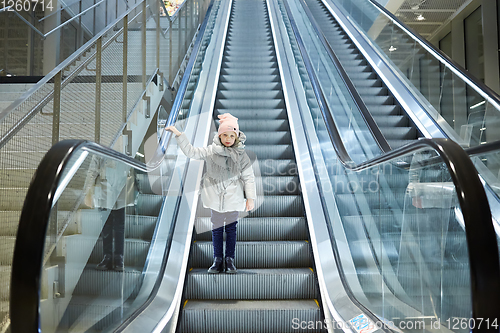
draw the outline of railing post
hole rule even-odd
[[[173,23],[170,17],[169,18],[169,71],[168,78],[169,84],[172,88],[173,86]]]
[[[191,40],[194,35],[195,19],[194,21],[195,13],[195,9],[194,11],[195,4],[195,0],[190,0],[190,42]]]
[[[161,27],[160,22],[160,11],[159,4],[156,2],[154,3],[158,6],[156,14],[156,66],[159,70],[160,68],[160,42],[161,44],[160,31]],[[162,1],[164,0],[159,0]]]
[[[95,36],[96,32],[96,7],[94,7],[93,10],[93,33]],[[95,5],[97,0],[94,0],[93,3]]]
[[[181,66],[181,58],[180,56],[182,52],[182,29],[181,25],[182,17],[182,11],[184,7],[182,6],[179,10],[179,12],[177,16],[178,24],[178,41],[177,60],[177,70],[179,70]]]
[[[128,91],[128,15],[124,16],[123,33],[123,78],[122,111],[123,111],[122,116],[123,123],[127,123],[128,109],[128,102],[127,104],[128,95],[127,97]]]
[[[97,40],[96,45],[97,46],[96,51],[96,85],[95,108],[95,142],[100,144],[101,134],[100,136],[101,122],[101,84],[102,74],[101,70],[102,70],[101,66],[102,52],[102,37]]]
[[[77,39],[77,49],[84,44],[83,39],[84,41],[84,33],[82,25],[82,15],[80,15],[78,19],[78,23],[77,34],[78,34]],[[79,0],[79,13],[81,13],[83,9],[82,6],[82,0]]]
[[[141,29],[142,35],[141,41],[142,49],[142,87],[144,91],[146,88],[146,54],[147,56],[146,49],[146,33],[147,11],[147,5],[146,0],[143,0],[142,17],[142,25]]]
[[[184,34],[185,38],[184,43],[184,50],[183,55],[187,53],[188,45],[189,45],[188,42],[188,15],[189,17],[188,8],[189,3],[186,3],[184,13]]]
[[[200,25],[202,21],[201,20],[202,14],[201,16],[202,9],[201,0],[197,0],[196,2],[197,6],[198,20],[198,26]]]
[[[54,88],[53,111],[53,115],[52,138],[52,146],[59,141],[60,123],[61,96],[62,71],[59,71],[54,78]]]

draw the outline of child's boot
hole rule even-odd
[[[237,272],[237,270],[234,264],[234,258],[230,257],[226,257],[225,259],[226,267],[226,273],[233,274]]]
[[[212,274],[219,273],[224,271],[224,262],[222,257],[215,257],[212,266],[208,269],[208,273]]]

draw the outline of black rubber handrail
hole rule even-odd
[[[500,105],[500,95],[498,94],[474,76],[459,64],[452,59],[442,51],[421,36],[411,28],[402,22],[398,19],[389,11],[383,6],[374,0],[367,0],[372,4],[388,17],[389,17],[391,21],[396,22],[407,30],[409,36],[420,43],[424,45],[440,56],[441,62],[446,63],[453,68],[470,81],[486,94],[490,98]]]
[[[344,83],[347,87],[352,98],[374,138],[380,149],[385,153],[389,152],[392,149],[377,124],[358,92],[332,48],[330,44],[319,27],[305,0],[300,0],[306,14],[310,22],[321,42],[324,46],[330,58],[333,62]]]
[[[316,76],[287,2],[283,1],[307,71],[333,146],[340,161],[347,169],[354,171],[362,171],[422,149],[434,149],[446,165],[456,189],[458,200],[463,216],[469,256],[472,309],[472,318],[494,321],[500,320],[500,269],[498,249],[495,231],[492,222],[492,216],[486,194],[473,163],[467,153],[456,143],[449,139],[422,139],[359,164],[354,163],[348,154],[331,114],[320,85]],[[491,331],[499,332],[492,325],[483,326],[480,330],[477,325],[470,331],[475,332]],[[351,298],[360,307],[366,309],[369,316],[374,315],[356,300]],[[353,294],[349,290],[350,298]]]
[[[41,328],[40,307],[40,291],[46,235],[52,209],[58,186],[64,171],[74,155],[86,151],[123,163],[135,169],[145,172],[149,172],[159,167],[163,158],[172,135],[170,131],[163,130],[155,155],[150,162],[146,164],[104,146],[86,140],[66,140],[56,143],[46,154],[39,165],[28,190],[21,214],[15,245],[11,272],[10,305],[11,333],[18,333],[40,332]],[[188,81],[194,67],[194,63],[200,48],[201,42],[213,4],[212,0],[209,5],[193,48],[192,55],[189,60],[168,120],[166,126],[174,124],[181,109]],[[150,302],[157,287],[158,280],[151,295],[146,302]],[[165,252],[167,255],[170,247],[168,242]],[[162,270],[166,269],[163,264]],[[120,325],[119,330],[124,327]]]

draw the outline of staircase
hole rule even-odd
[[[246,149],[249,154],[255,153],[259,161],[261,178],[256,179],[259,194],[254,211],[240,215],[236,258],[237,274],[208,274],[207,270],[213,259],[211,232],[195,234],[189,261],[190,269],[186,279],[183,304],[178,325],[178,332],[234,332],[238,331],[271,332],[293,332],[293,320],[298,317],[302,321],[322,321],[322,312],[318,302],[319,296],[300,187],[294,156],[289,127],[265,1],[234,0],[215,104],[214,120],[221,114],[228,112],[239,118],[240,130],[247,135]],[[198,223],[210,226],[210,211],[198,206]]]

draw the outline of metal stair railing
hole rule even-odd
[[[8,290],[13,247],[22,203],[30,181],[43,156],[55,142],[66,139],[79,139],[95,141],[101,145],[121,150],[130,134],[126,129],[127,121],[134,122],[132,115],[135,110],[145,110],[144,117],[153,117],[154,110],[149,110],[151,104],[148,100],[154,91],[164,94],[164,84],[175,94],[180,79],[174,75],[181,76],[191,43],[205,15],[209,0],[187,0],[175,17],[160,17],[162,3],[156,0],[144,0],[132,6],[105,29],[95,36],[42,79],[20,98],[0,113],[0,247],[0,262],[1,290]],[[8,299],[0,301],[0,326],[8,326]],[[58,228],[63,228],[67,221],[59,221]]]

